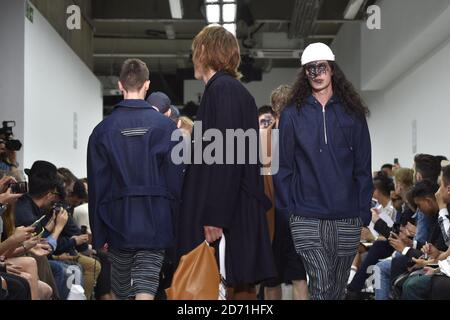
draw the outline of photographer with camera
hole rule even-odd
[[[15,125],[15,121],[3,121],[3,125],[0,129],[0,170],[8,173],[9,174],[14,174],[18,173],[18,169],[19,165],[17,161],[17,152],[22,148],[22,143],[18,140],[13,139],[13,134],[12,129]]]
[[[3,215],[6,211],[9,205],[10,205],[16,202],[22,195],[23,194],[17,194],[13,193],[10,187],[10,183],[15,183],[15,179],[13,177],[5,176],[0,179],[0,237],[2,236],[3,230],[3,221],[2,217]]]

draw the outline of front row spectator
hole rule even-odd
[[[53,292],[51,287],[40,279],[38,272],[38,266],[35,258],[26,255],[33,255],[37,257],[44,257],[50,252],[51,248],[47,242],[42,240],[38,235],[34,234],[36,228],[33,226],[15,228],[11,227],[12,206],[20,195],[12,195],[9,184],[16,181],[13,178],[5,177],[0,180],[0,198],[4,201],[0,207],[2,226],[1,234],[4,241],[0,243],[0,269],[2,280],[2,289],[7,290],[2,292],[2,299],[12,299],[16,294],[25,299],[30,298],[34,300],[41,299],[48,299],[52,296]],[[27,287],[29,291],[28,294],[24,291]],[[28,283],[23,286],[24,280]]]
[[[408,255],[416,257],[412,259],[415,264],[410,270],[418,269],[418,271],[412,272],[403,284],[402,298],[408,300],[444,299],[446,300],[450,299],[450,277],[442,273],[440,269],[431,267],[431,265],[435,265],[440,261],[446,260],[450,255],[450,251],[448,247],[450,243],[450,223],[449,218],[450,190],[450,166],[443,168],[439,190],[435,195],[439,213],[435,229],[433,233],[436,234],[436,240],[431,239],[430,243],[425,244],[420,252],[417,250],[409,250]]]

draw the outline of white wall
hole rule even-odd
[[[400,79],[387,90],[375,93],[364,94],[372,113],[369,119],[369,124],[371,132],[373,149],[374,168],[378,168],[385,162],[392,162],[395,157],[399,158],[400,163],[404,166],[411,166],[414,158],[412,125],[413,121],[417,121],[417,153],[427,153],[435,155],[443,155],[450,157],[449,123],[450,115],[450,40],[431,54],[414,69]]]
[[[256,81],[244,84],[255,99],[257,106],[259,107],[266,104],[270,104],[270,96],[272,91],[279,86],[283,84],[292,84],[296,77],[297,69],[283,68],[273,68],[270,73],[263,74],[263,81]],[[204,85],[203,82],[196,80],[184,80],[184,103],[191,101],[198,102],[198,95],[203,93],[204,89]]]
[[[25,92],[24,111],[25,132],[24,167],[30,167],[35,160],[46,160],[52,162],[59,167],[67,167],[80,177],[86,176],[86,155],[88,138],[94,126],[102,120],[102,96],[100,83],[94,75],[70,48],[39,12],[35,8],[33,24],[26,19],[25,24]],[[78,148],[74,148],[74,112],[78,118]]]
[[[378,170],[383,163],[392,162],[394,158],[399,158],[400,164],[411,167],[415,153],[423,153],[450,156],[450,147],[448,130],[450,114],[450,0],[435,0],[431,1],[413,0],[403,0],[389,1],[385,0],[377,2],[381,9],[381,30],[369,30],[365,23],[343,26],[333,44],[338,62],[351,79],[355,81],[371,111],[369,122],[372,140],[373,154],[373,169]],[[413,147],[413,137],[417,141],[415,151]],[[413,120],[417,125],[413,135]]]
[[[356,89],[360,89],[361,83],[361,23],[355,22],[347,23],[342,26],[340,31],[333,42],[332,49],[340,66],[348,79],[348,80],[352,82]],[[349,48],[351,48],[351,54],[349,54]]]
[[[363,90],[377,90],[385,88],[401,74],[408,71],[415,62],[421,59],[447,39],[450,34],[450,0],[383,0],[377,2],[381,9],[381,30],[370,30],[362,23],[361,39],[362,85]]]
[[[0,127],[2,121],[7,121],[12,120],[16,121],[16,126],[13,130],[16,138],[23,141],[24,135],[24,128],[23,123],[24,115],[24,98],[23,94],[24,78],[24,18],[25,6],[23,1],[13,0],[2,0],[0,4],[0,77]],[[18,154],[18,159],[19,163],[23,163],[23,154],[21,150]]]

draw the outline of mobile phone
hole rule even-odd
[[[34,233],[33,236],[34,237],[38,236],[36,237],[41,237],[45,231],[45,228],[41,227],[41,231],[38,233]]]
[[[391,236],[396,239],[398,239],[399,235],[398,237],[398,234],[392,231],[390,232],[390,236]]]
[[[394,159],[394,164],[397,165],[399,164],[399,159],[397,158]]]
[[[39,225],[39,223],[46,217],[44,214],[43,216],[34,222],[31,226],[31,227],[35,227],[34,228]]]
[[[80,229],[81,229],[81,234],[87,234],[87,226],[83,225]]]
[[[9,186],[10,189],[13,194],[23,194],[28,193],[28,183],[26,182],[18,182],[16,183],[11,183]]]
[[[431,263],[426,265],[428,267],[435,268],[433,269],[438,268],[439,268],[439,264],[434,263]]]

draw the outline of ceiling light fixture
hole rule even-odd
[[[237,8],[236,0],[205,0],[206,13],[206,17],[208,24],[217,24],[221,25],[226,29],[235,35],[237,26],[236,24]]]
[[[182,0],[169,0],[169,4],[172,18],[175,19],[182,19],[183,17],[183,9]]]
[[[356,17],[365,1],[366,0],[350,0],[344,12],[344,19],[347,20],[354,20]]]

